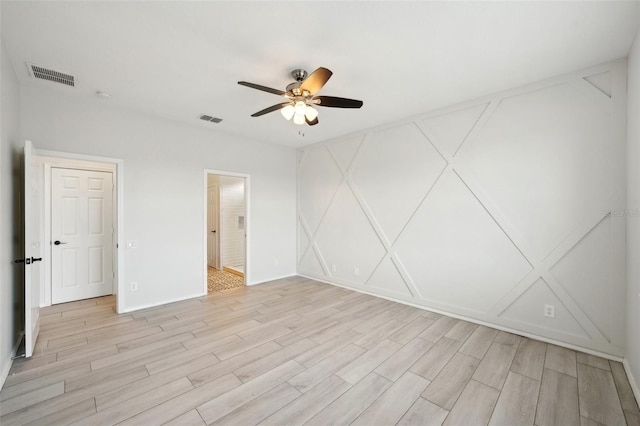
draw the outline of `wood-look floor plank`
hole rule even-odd
[[[187,376],[194,386],[199,386],[231,372],[241,367],[264,357],[282,348],[281,346],[274,342],[270,341],[251,350],[240,354],[234,357],[228,359],[191,372]]]
[[[608,360],[597,356],[580,352],[576,352],[576,358],[577,362],[609,371],[611,371],[610,365]]]
[[[448,411],[422,398],[418,398],[415,402],[397,424],[397,426],[441,426],[449,413]]]
[[[410,372],[406,372],[386,391],[377,399],[363,412],[358,417],[351,425],[368,426],[375,424],[393,425],[397,423],[429,384],[430,382],[422,377],[414,374]]]
[[[119,423],[148,409],[178,396],[194,388],[190,382],[184,377],[177,380],[158,387],[152,392],[139,395],[121,403],[102,410],[75,423],[76,426],[113,425]]]
[[[429,327],[417,336],[423,339],[436,343],[450,331],[459,321],[459,320],[450,317],[442,316],[437,320]]]
[[[451,330],[445,334],[446,337],[463,342],[466,341],[479,325],[464,321],[460,320],[459,322],[455,324]]]
[[[491,418],[489,424],[494,426],[511,425],[533,425],[534,423],[540,385],[539,381],[513,372],[509,372],[502,391],[499,397]]]
[[[640,416],[640,410],[632,389],[626,374],[624,367],[621,362],[610,361],[610,366],[621,404],[624,411]]]
[[[577,366],[580,415],[586,418],[603,424],[610,425],[624,424],[625,420],[624,415],[611,372],[595,367],[580,363]]]
[[[550,369],[544,368],[535,420],[535,425],[540,426],[566,425],[568,426],[579,425],[580,421],[579,410],[577,378]]]
[[[206,426],[206,424],[197,411],[194,409],[168,422],[164,423],[164,426]]]
[[[494,339],[494,343],[497,343],[512,347],[516,349],[518,348],[521,341],[522,337],[514,334],[503,331],[499,331]]]
[[[455,354],[462,344],[462,342],[444,337],[442,337],[439,341],[432,346],[419,360],[414,363],[410,370],[411,371],[428,379],[433,380]]]
[[[340,377],[344,380],[352,384],[357,383],[390,357],[394,355],[402,346],[389,340],[384,340],[358,357],[338,371],[336,375]]]
[[[640,415],[625,411],[624,413],[627,424],[627,426],[640,426]]]
[[[499,396],[500,392],[494,388],[473,380],[471,380],[467,385],[454,406],[445,420],[444,425],[484,425],[488,423]]]
[[[314,348],[296,357],[296,361],[307,367],[309,367],[319,362],[325,358],[346,346],[350,345],[362,335],[352,330],[348,330],[335,337],[320,344]],[[313,340],[317,342],[313,337],[309,337]]]
[[[473,376],[473,379],[499,390],[501,390],[516,353],[515,347],[493,342],[487,353],[480,363]]]
[[[273,413],[302,395],[294,388],[286,382],[261,395],[218,420],[213,424],[218,425],[227,425],[231,426],[242,425],[253,425],[257,424]]]
[[[422,397],[430,401],[447,410],[451,410],[453,406],[473,375],[480,362],[478,359],[469,356],[458,352],[436,377],[422,394]]]
[[[0,402],[0,412],[3,416],[14,412],[39,402],[47,400],[63,394],[64,392],[64,382],[60,382],[54,383],[31,391],[23,395],[8,399]]]
[[[577,377],[576,362],[576,352],[570,349],[560,347],[556,345],[548,344],[546,354],[544,367],[565,374],[575,377]]]
[[[388,380],[374,373],[371,373],[339,397],[306,423],[310,425],[319,425],[350,424],[382,394],[393,384]]]
[[[197,407],[199,413],[208,425],[212,423],[228,414],[266,392],[274,388],[305,369],[292,359],[276,368],[254,379],[235,388],[212,400]]]
[[[406,344],[392,356],[375,369],[375,372],[390,380],[394,381],[401,377],[405,372],[433,346],[432,342],[426,341],[419,338],[415,338]]]
[[[546,352],[546,343],[531,339],[523,338],[520,343],[511,367],[511,371],[540,381],[541,380]]]
[[[91,398],[46,416],[28,423],[24,426],[40,426],[63,425],[73,424],[75,422],[96,413],[95,398]]]
[[[408,343],[433,324],[435,320],[421,316],[407,324],[397,331],[388,337],[389,339],[396,342],[404,345]]]
[[[287,381],[298,390],[303,393],[314,387],[319,383],[351,363],[367,351],[363,348],[353,344],[343,348],[316,364],[290,379]]]
[[[464,345],[460,348],[460,352],[481,360],[485,355],[491,344],[499,331],[482,325],[477,327],[470,337],[465,341]]]
[[[246,382],[278,366],[304,352],[318,345],[309,339],[305,338],[294,343],[259,359],[245,365],[233,371],[234,375],[239,378],[242,382]]]
[[[336,376],[332,375],[316,385],[301,396],[264,420],[259,424],[265,426],[296,425],[305,423],[350,388],[350,384]]]
[[[221,395],[230,390],[239,386],[243,383],[232,374],[228,374],[219,378],[200,387],[189,390],[176,397],[161,403],[124,421],[121,425],[125,426],[161,424],[182,415],[195,410],[199,406]]]
[[[66,379],[89,373],[91,371],[89,364],[82,364],[54,372],[50,374],[39,377],[10,386],[5,386],[0,393],[0,401],[27,394],[29,392],[57,383],[62,382]]]
[[[165,370],[155,375],[142,377],[133,381],[130,380],[125,384],[117,388],[102,392],[96,395],[96,403],[98,410],[103,410],[107,408],[121,403],[141,394],[152,392],[158,387],[179,379],[201,369],[206,368],[212,364],[218,363],[217,359],[211,354],[207,354],[185,364],[178,365],[171,369]]]

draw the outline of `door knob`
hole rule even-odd
[[[216,230],[214,230],[210,232],[215,233],[216,233]]]
[[[67,244],[66,242],[62,242],[58,240],[56,240],[55,242],[54,240],[54,245],[56,245]]]

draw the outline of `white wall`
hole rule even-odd
[[[298,169],[298,272],[341,285],[616,356],[624,356],[625,330],[625,216],[625,60],[477,100],[369,131],[300,149]],[[544,305],[555,306],[555,318],[544,317]]]
[[[245,187],[243,178],[238,178],[222,176],[220,179],[220,203],[222,230],[221,234],[222,258],[223,266],[244,266],[245,258],[245,239],[246,217],[245,218],[245,226],[241,228],[239,225],[239,216],[245,216]]]
[[[20,222],[21,200],[18,187],[20,183],[19,116],[20,103],[17,77],[6,54],[4,45],[0,39],[0,204],[0,263],[0,388],[4,382],[11,364],[11,357],[18,338],[18,333],[22,327],[22,317],[21,313],[22,297],[21,293],[23,268],[19,265],[12,264],[13,260],[20,256],[21,247],[20,243],[21,229]]]
[[[640,399],[640,326],[640,31],[636,36],[628,58],[628,103],[627,126],[627,178],[627,274],[628,278],[627,297],[627,361],[628,373],[632,376],[635,383],[636,398]]]
[[[124,220],[123,231],[126,239],[138,241],[138,248],[125,250],[125,278],[124,309],[130,310],[202,294],[205,275],[204,219],[205,209],[204,168],[251,174],[251,212],[249,285],[295,273],[295,151],[289,148],[243,140],[217,131],[184,125],[126,110],[113,108],[106,102],[95,99],[80,100],[66,96],[59,91],[29,87],[21,87],[21,137],[32,141],[37,148],[124,159]],[[132,280],[138,282],[138,292],[129,291]]]

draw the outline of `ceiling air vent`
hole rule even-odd
[[[72,75],[53,70],[29,63],[26,63],[29,71],[30,75],[35,78],[46,80],[62,84],[73,87],[75,87],[75,77]]]
[[[223,120],[220,118],[214,117],[204,114],[203,114],[198,117],[198,118],[205,121],[216,123],[216,124],[221,122]]]

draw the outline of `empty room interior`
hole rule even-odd
[[[0,424],[5,425],[530,425],[640,425],[640,1],[485,1],[118,1],[0,1]]]

